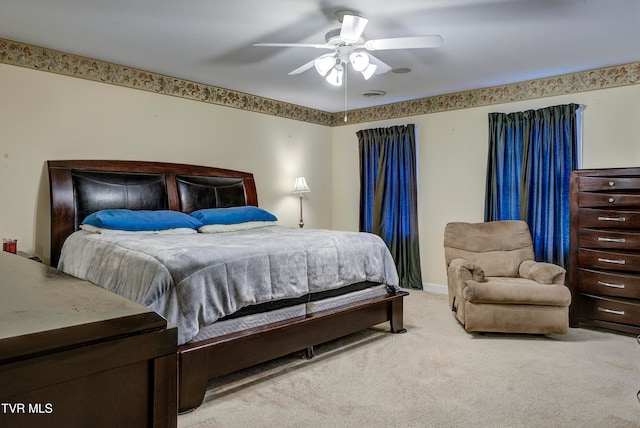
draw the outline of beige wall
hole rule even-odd
[[[305,223],[310,227],[357,230],[359,184],[356,130],[415,122],[418,131],[420,236],[423,282],[442,286],[446,281],[442,248],[442,231],[448,221],[482,221],[487,143],[487,114],[494,111],[511,112],[573,102],[584,105],[584,134],[583,167],[640,166],[640,85],[513,103],[332,128],[73,78],[7,65],[0,65],[0,236],[19,238],[19,249],[48,259],[49,235],[49,200],[45,160],[79,158],[153,160],[208,165],[248,171],[255,173],[260,205],[276,214],[283,225],[296,226],[298,219],[298,198],[290,193],[295,176],[304,174],[313,191],[305,197]]]
[[[0,216],[0,237],[17,237],[19,250],[35,253],[48,260],[50,238],[48,180],[44,163],[50,159],[122,159],[164,161],[215,166],[252,172],[255,174],[260,205],[275,214],[283,225],[296,226],[299,218],[298,198],[290,193],[296,176],[304,175],[313,192],[305,196],[305,222],[308,226],[329,228],[331,224],[331,129],[327,127],[135,90],[8,65],[0,64]]]
[[[630,86],[513,103],[430,114],[395,120],[349,125],[333,129],[333,206],[332,227],[338,229],[357,230],[359,188],[357,138],[355,133],[362,129],[412,123],[417,125],[419,183],[418,188],[420,243],[423,282],[429,285],[446,285],[446,275],[442,245],[444,227],[448,221],[481,222],[483,218],[488,132],[488,113],[521,111],[568,103],[583,104],[583,168],[640,166],[640,85]]]

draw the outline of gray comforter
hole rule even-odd
[[[97,234],[80,231],[74,233],[65,241],[58,267],[62,271],[89,281],[146,306],[157,312],[178,327],[180,344],[187,343],[198,333],[199,329],[246,306],[287,298],[299,297],[309,293],[331,289],[363,281],[372,281],[398,286],[398,277],[393,260],[384,242],[374,234],[270,226],[249,230],[211,234],[162,235],[154,234]]]

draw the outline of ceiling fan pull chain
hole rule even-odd
[[[348,120],[347,115],[347,92],[348,72],[348,65],[349,64],[345,65],[344,78],[344,87],[345,91],[344,98],[344,120],[345,124]]]

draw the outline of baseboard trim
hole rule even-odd
[[[438,284],[427,283],[423,282],[423,290],[426,291],[438,294],[448,295],[448,291],[447,286],[442,285]]]

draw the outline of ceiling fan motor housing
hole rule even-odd
[[[340,36],[341,32],[341,28],[331,30],[325,34],[325,41],[327,45],[332,46],[336,48],[344,46],[360,47],[364,47],[365,39],[363,33],[355,42],[349,42],[345,40]]]

